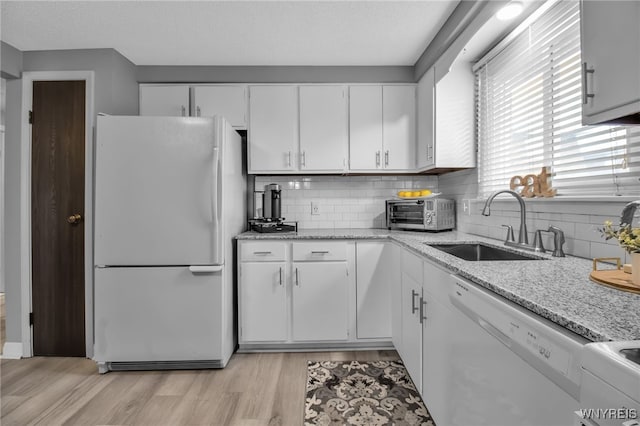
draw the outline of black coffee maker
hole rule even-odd
[[[266,221],[278,222],[283,220],[281,213],[281,186],[277,184],[267,184],[263,194],[263,216]]]
[[[297,223],[284,223],[285,218],[282,215],[281,202],[282,190],[279,184],[271,184],[265,185],[264,192],[258,191],[255,192],[256,196],[254,210],[254,219],[250,220],[250,228],[255,231],[263,233],[284,232],[293,232],[297,231]]]

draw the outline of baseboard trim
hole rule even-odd
[[[338,351],[378,350],[393,350],[394,346],[392,342],[388,341],[380,341],[376,342],[362,342],[328,343],[240,343],[237,353],[283,352],[315,352]]]
[[[2,354],[0,357],[3,359],[21,359],[23,355],[22,344],[21,342],[5,342],[3,346]]]

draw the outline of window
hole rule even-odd
[[[544,165],[551,168],[552,184],[559,196],[638,195],[640,191],[640,126],[581,126],[581,75],[579,1],[560,1],[553,5],[498,53],[475,67],[477,123],[479,154],[479,196],[486,196],[494,191],[509,188],[510,177],[539,173]]]

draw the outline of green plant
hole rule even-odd
[[[607,240],[614,238],[617,240],[621,247],[629,253],[640,253],[640,227],[632,228],[631,226],[617,227],[614,226],[611,221],[604,221],[604,227],[599,229],[599,230],[605,238]]]

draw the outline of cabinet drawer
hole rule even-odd
[[[293,243],[293,261],[326,261],[347,260],[347,242],[333,242],[313,241],[315,242]]]
[[[423,277],[423,262],[422,258],[412,253],[406,249],[402,251],[401,262],[401,268],[402,272],[406,274],[418,283],[422,283]]]
[[[286,249],[287,243],[279,242],[243,242],[240,246],[240,261],[251,261],[255,262],[264,261],[282,261],[286,259]]]

